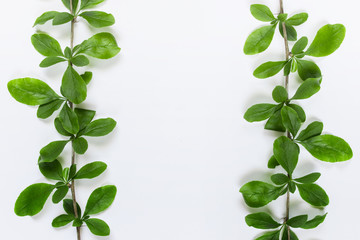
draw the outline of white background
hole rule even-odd
[[[84,227],[83,240],[103,239],[116,240],[249,240],[261,232],[246,226],[244,218],[251,210],[246,207],[238,190],[247,181],[258,179],[268,180],[271,172],[265,168],[271,153],[273,140],[280,135],[263,130],[263,123],[249,124],[242,117],[248,107],[256,103],[269,102],[272,89],[283,81],[281,75],[268,79],[255,79],[251,73],[260,63],[270,60],[282,60],[285,54],[282,39],[276,36],[269,50],[259,56],[244,56],[242,49],[247,35],[262,24],[250,16],[249,7],[251,3],[268,3],[274,12],[278,11],[278,1],[222,0],[109,0],[99,9],[113,13],[118,21],[114,26],[104,30],[114,33],[122,50],[121,54],[114,59],[106,61],[93,60],[89,67],[94,73],[94,78],[89,86],[88,99],[82,106],[97,110],[97,117],[113,117],[119,122],[116,131],[105,138],[89,140],[90,147],[85,157],[78,157],[79,165],[98,160],[107,162],[109,167],[106,174],[94,180],[77,182],[77,194],[82,207],[93,189],[104,184],[115,184],[118,188],[118,195],[112,207],[98,217],[108,222],[112,230],[111,237],[96,238]],[[38,65],[43,58],[32,47],[30,37],[36,29],[46,31],[59,40],[64,48],[69,43],[69,25],[53,27],[49,24],[32,29],[33,20],[47,10],[65,11],[60,0],[19,0],[3,2],[0,17],[2,28],[0,43],[1,63],[0,99],[2,114],[0,125],[1,184],[0,213],[1,239],[19,240],[23,239],[52,240],[75,239],[74,228],[52,229],[51,220],[62,212],[62,207],[48,202],[43,212],[34,217],[18,218],[13,212],[13,205],[19,193],[27,186],[36,182],[46,182],[37,169],[38,151],[49,142],[62,139],[56,132],[52,124],[53,118],[44,121],[36,118],[36,109],[17,103],[7,92],[6,84],[11,79],[29,76],[42,79],[57,90],[65,64],[41,70]],[[355,0],[331,1],[302,0],[285,2],[286,11],[293,14],[304,10],[310,14],[307,24],[297,28],[299,36],[306,35],[312,40],[318,28],[327,23],[344,23],[347,28],[347,36],[341,48],[329,57],[316,60],[324,75],[322,90],[314,97],[301,103],[308,115],[308,120],[320,120],[325,122],[325,131],[345,138],[353,147],[354,157],[350,162],[336,164],[322,163],[304,152],[295,175],[300,176],[313,170],[324,173],[318,183],[328,191],[332,203],[325,210],[329,212],[326,222],[315,230],[295,230],[301,239],[318,240],[358,239],[358,215],[360,211],[359,148],[359,96],[360,82],[358,78],[360,30],[358,16],[359,3]],[[324,211],[311,208],[300,200],[297,194],[293,197],[291,214],[308,213],[311,217]],[[76,43],[91,36],[92,32],[81,19],[76,28]],[[284,216],[285,199],[281,198],[269,206],[279,220]],[[65,162],[69,160],[69,149],[62,155]],[[299,83],[292,78],[292,90]]]

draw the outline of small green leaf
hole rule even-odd
[[[288,104],[288,108],[289,107],[296,111],[301,122],[305,122],[306,118],[306,116],[305,112],[302,107],[296,104]]]
[[[345,27],[341,24],[337,24],[331,25],[332,24],[328,24],[324,26],[317,32],[317,33],[314,40],[313,41],[306,52],[307,55],[315,57],[322,57],[327,56],[331,54],[337,50],[339,48],[345,37],[345,33],[346,31]]]
[[[291,61],[291,65],[290,69],[292,73],[293,73],[297,71],[298,67],[296,59],[292,59]]]
[[[86,21],[87,20],[90,25],[97,28],[107,27],[112,25],[115,23],[115,19],[112,14],[110,14],[100,11],[88,11],[81,13],[79,16],[83,17]]]
[[[80,10],[92,8],[101,3],[105,1],[103,0],[82,0],[81,3]]]
[[[268,232],[257,238],[254,240],[278,240],[280,236],[280,230],[276,231]]]
[[[70,215],[65,214],[61,215],[55,218],[52,222],[52,226],[55,228],[57,228],[65,226],[71,222],[75,219],[75,217],[71,215]]]
[[[88,147],[88,143],[87,140],[82,137],[78,138],[76,138],[72,140],[72,145],[75,152],[79,154],[83,154],[87,151]]]
[[[291,175],[296,167],[296,166],[298,162],[299,152],[299,148],[296,143],[295,143],[288,138],[284,136],[282,136],[275,140],[273,148],[274,155],[277,160],[282,167]]]
[[[55,160],[51,162],[39,162],[39,167],[40,171],[45,177],[50,179],[55,180],[63,181],[62,174],[62,166],[58,160]]]
[[[296,41],[297,39],[297,33],[294,27],[285,22],[285,25],[287,36],[288,41]],[[279,24],[279,30],[282,36],[284,37],[283,25],[281,24]]]
[[[54,124],[56,129],[61,135],[66,136],[72,136],[72,134],[65,130],[58,116],[54,121]]]
[[[72,164],[70,167],[69,174],[69,179],[73,179],[75,177],[77,166],[76,164]]]
[[[280,173],[276,174],[275,174],[271,176],[271,179],[274,184],[278,185],[282,185],[286,183],[290,180],[288,176],[284,174]]]
[[[60,98],[46,83],[40,80],[31,78],[21,78],[19,79],[11,80],[7,86],[10,93],[13,98],[19,102],[24,104],[33,106],[46,104]]]
[[[313,78],[317,79],[321,79],[322,75],[321,76],[321,71],[317,65],[313,62],[311,61],[297,59],[298,65],[298,73],[301,79],[305,81],[305,80]]]
[[[273,113],[276,107],[276,105],[274,104],[257,104],[255,105],[254,105],[247,110],[244,116],[244,119],[249,122],[256,122],[265,120],[269,118]]]
[[[261,4],[252,4],[250,8],[251,14],[258,20],[265,22],[270,22],[274,20],[275,20],[275,18],[273,14],[270,9],[266,6]]]
[[[272,41],[275,31],[276,25],[270,25],[272,26],[268,26],[262,27],[252,32],[247,39],[245,43],[244,49],[244,53],[248,55],[252,55],[260,53],[266,50],[270,45]]]
[[[78,118],[79,126],[80,130],[82,130],[91,122],[94,117],[96,113],[95,111],[91,110],[76,108],[74,110]]]
[[[72,199],[65,199],[63,202],[63,207],[66,213],[74,217],[75,219],[75,214],[74,210],[73,201]],[[81,216],[81,209],[79,205],[78,204],[77,202],[77,208],[78,216]]]
[[[63,55],[59,42],[55,39],[46,34],[34,34],[31,38],[32,43],[35,49],[41,54],[48,57],[53,56],[63,56]]]
[[[70,133],[75,134],[79,132],[79,125],[78,118],[74,111],[66,104],[65,104],[62,109],[59,115],[59,118],[61,122],[63,127],[66,131]]]
[[[75,227],[81,227],[83,223],[84,222],[80,219],[78,218],[77,217],[74,221],[72,226]]]
[[[296,111],[291,108],[287,106],[284,106],[281,111],[282,121],[284,125],[294,137],[295,137],[297,133],[301,126],[301,121]]]
[[[109,33],[103,32],[104,33],[99,33],[81,43],[80,47],[78,51],[78,54],[83,53],[92,57],[93,57],[101,59],[107,59],[111,58],[115,56],[120,52],[120,48],[119,48],[113,35]]]
[[[63,178],[67,181],[69,180],[69,175],[70,169],[67,167],[63,169],[63,173],[61,174],[63,174]]]
[[[87,88],[86,84],[83,79],[75,70],[72,66],[68,66],[68,67],[62,78],[61,93],[68,99],[72,102],[76,104],[79,104],[85,100],[87,96]]]
[[[306,47],[308,44],[308,39],[307,37],[303,37],[299,39],[294,45],[291,51],[293,55],[294,54],[297,54],[302,53],[302,52]]]
[[[76,66],[80,67],[87,66],[90,62],[88,58],[86,56],[82,55],[79,55],[71,59],[71,62]]]
[[[72,0],[72,8],[73,12],[76,12],[78,4],[78,0]],[[68,10],[71,10],[70,4],[70,0],[62,0],[63,3]]]
[[[87,126],[82,134],[82,135],[96,137],[104,136],[112,132],[116,125],[116,121],[110,118],[105,118],[107,119],[99,119],[94,121],[87,125]]]
[[[295,193],[296,189],[296,185],[295,182],[291,181],[290,181],[288,185],[288,188],[291,193]]]
[[[37,18],[33,26],[34,28],[37,25],[42,25],[46,23],[48,21],[54,18],[55,16],[58,12],[54,11],[49,11],[44,13],[39,17]]]
[[[297,184],[297,186],[299,190],[300,195],[305,201],[314,206],[319,207],[323,207],[328,205],[329,203],[329,198],[324,190],[319,186],[315,184]]]
[[[81,76],[86,84],[89,84],[92,79],[93,74],[91,73],[93,72],[85,72],[85,73],[81,75]]]
[[[288,100],[288,93],[286,89],[284,87],[280,86],[276,86],[273,91],[272,94],[273,99],[278,103],[280,103],[284,102]]]
[[[300,14],[295,14],[295,15],[286,20],[286,22],[288,25],[297,26],[302,24],[306,22],[308,18],[308,14],[306,13],[298,13]]]
[[[321,134],[323,129],[323,123],[321,122],[315,121],[308,125],[308,127],[302,131],[301,131],[299,135],[295,140],[302,141],[306,140],[315,136],[317,136]]]
[[[32,185],[28,187],[23,191],[21,193],[16,201],[14,210],[17,216],[33,216],[37,214],[42,210],[45,203],[52,191],[54,190],[55,186],[50,184],[41,183],[37,183]]]
[[[279,167],[279,164],[275,157],[273,156],[269,159],[268,164],[268,168],[273,169],[277,167],[278,165]]]
[[[113,202],[115,198],[117,190],[115,186],[111,185],[108,185],[95,189],[90,196],[87,202],[84,214],[84,216],[89,215],[96,214],[101,212],[107,209]]]
[[[305,99],[309,98],[315,94],[320,90],[320,80],[322,79],[316,78],[313,78],[305,80],[301,85],[300,85],[292,99]]]
[[[52,142],[47,145],[40,150],[41,162],[51,162],[55,160],[62,152],[66,145],[69,141],[56,141]]]
[[[302,226],[301,227],[301,228],[306,229],[311,229],[315,228],[321,224],[325,219],[327,215],[327,214],[323,215],[319,215],[308,221]]]
[[[55,25],[59,25],[67,23],[73,20],[74,18],[74,16],[73,15],[66,12],[59,12],[58,14],[57,12],[53,20],[52,24]]]
[[[309,183],[313,183],[315,182],[320,178],[321,174],[317,172],[316,173],[312,173],[307,175],[300,178],[297,178],[293,180],[296,181],[300,183],[308,184]]]
[[[53,195],[52,198],[53,203],[57,204],[58,203],[65,198],[65,197],[68,192],[69,188],[68,186],[65,186],[58,188]]]
[[[297,228],[301,227],[307,222],[308,216],[308,215],[301,215],[294,217],[290,219],[287,221],[287,225],[292,226],[290,227]]]
[[[261,79],[263,79],[271,77],[275,75],[281,71],[285,65],[286,63],[286,61],[280,61],[276,62],[267,62],[261,65],[254,71],[253,75],[258,78]]]
[[[285,128],[282,121],[281,113],[281,109],[276,111],[271,115],[271,116],[267,122],[265,126],[265,129],[270,130],[282,132],[285,132],[286,129]]]
[[[272,201],[277,199],[281,194],[282,187],[277,187],[273,185],[263,182],[257,181],[253,181],[244,185],[240,190],[242,194],[247,205],[251,207],[256,208],[262,207],[266,205]]]
[[[46,104],[40,105],[37,112],[37,117],[43,119],[45,119],[49,117],[57,110],[61,107],[64,102],[64,100],[60,99],[56,99],[58,100],[55,100]]]
[[[346,142],[341,138],[331,135],[319,135],[300,142],[310,153],[311,155],[320,160],[327,162],[339,162],[346,161],[352,158],[353,154],[352,150],[347,142]]]
[[[294,232],[290,229],[289,230],[286,226],[286,228],[284,228],[282,238],[282,240],[298,240],[298,238]],[[288,236],[289,232],[288,234],[288,230],[290,233],[290,239]]]
[[[98,161],[96,162],[90,163],[84,166],[79,170],[74,178],[77,179],[91,179],[96,177],[100,175],[106,170],[107,166],[105,163]]]
[[[54,65],[58,63],[66,61],[67,60],[61,57],[46,57],[40,64],[39,66],[43,68],[49,67]]]
[[[259,229],[273,229],[277,228],[282,225],[278,223],[270,216],[270,215],[264,212],[259,212],[261,213],[256,213],[247,215],[245,218],[245,220],[248,226],[253,227]]]
[[[85,222],[89,229],[94,235],[101,236],[106,236],[110,235],[110,229],[108,225],[102,220],[94,218],[89,218],[91,219],[87,219]]]
[[[279,19],[282,23],[283,22],[287,19],[288,15],[289,14],[284,13],[280,13],[278,16],[278,21]]]

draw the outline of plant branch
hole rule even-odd
[[[73,203],[74,213],[76,218],[80,217],[79,216],[79,215],[77,207],[76,195],[75,184],[75,180],[73,179],[70,186],[71,190],[72,197]],[[71,22],[71,27],[70,42],[70,46],[71,50],[73,50],[74,44],[74,31],[76,19],[74,18]],[[74,165],[76,162],[76,154],[73,147],[72,148],[71,161],[71,165]],[[77,240],[81,240],[81,231],[80,227],[76,227],[77,233]],[[71,14],[74,14],[73,4],[73,0],[70,0],[70,10]],[[71,101],[70,103],[70,108],[73,109],[74,109],[74,105]],[[71,65],[73,64],[71,63],[70,63]]]
[[[285,22],[279,23],[282,24],[283,34],[285,49],[285,57],[286,61],[288,61],[290,57],[290,53],[288,40],[286,27]],[[285,223],[289,220],[290,210],[290,192],[288,188],[287,192],[286,205],[286,210]],[[288,91],[289,85],[289,75],[286,75],[285,77],[285,81],[284,83],[286,91]],[[283,14],[284,12],[284,7],[283,0],[280,0],[280,14]],[[291,240],[290,229],[287,225],[285,232],[286,230],[288,234],[288,240]],[[291,139],[291,136],[288,130],[286,133],[287,137]],[[290,177],[289,174],[288,177]]]

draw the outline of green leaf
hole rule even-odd
[[[102,220],[94,218],[89,218],[91,219],[87,219],[85,222],[89,229],[94,235],[101,236],[106,236],[110,235],[110,229],[108,225]]]
[[[52,222],[52,226],[55,228],[57,228],[65,226],[74,220],[76,218],[73,216],[64,214],[62,215],[61,215],[55,218]]]
[[[54,65],[58,63],[66,61],[66,59],[59,57],[46,57],[40,64],[39,66],[43,68],[49,67]]]
[[[310,61],[297,59],[298,65],[298,73],[301,79],[305,81],[306,80],[312,78],[314,78],[321,79],[322,75],[321,76],[321,71],[317,65],[314,62]]]
[[[291,65],[290,69],[292,73],[293,73],[297,71],[298,67],[296,59],[292,59],[291,61]]]
[[[107,209],[113,202],[115,198],[116,194],[116,187],[112,185],[108,185],[106,186],[100,187],[93,191],[89,198],[87,202],[86,207],[84,214],[84,216],[89,215],[96,214],[101,212]]]
[[[76,164],[72,164],[70,167],[69,174],[69,179],[73,179],[75,177],[77,166]]]
[[[281,194],[282,187],[277,187],[273,185],[263,182],[257,181],[253,181],[244,185],[240,190],[242,194],[247,205],[251,207],[256,208],[262,207],[266,205],[272,201],[277,199]]]
[[[285,132],[286,129],[285,128],[282,121],[281,113],[281,109],[276,111],[271,115],[271,116],[267,122],[264,129],[277,131],[281,132]]]
[[[286,183],[290,180],[288,176],[284,174],[280,173],[276,174],[275,174],[271,176],[272,183],[273,181],[274,183],[274,184],[278,185],[282,185]]]
[[[81,76],[86,84],[89,84],[91,80],[93,75],[92,72],[85,72],[85,73],[81,75]]]
[[[305,99],[309,98],[315,94],[320,90],[320,80],[322,79],[316,78],[311,78],[313,79],[308,79],[306,80],[300,85],[292,99]]]
[[[69,188],[68,186],[65,186],[58,188],[53,195],[52,198],[53,203],[57,204],[58,203],[65,198],[65,197],[68,192]]]
[[[290,219],[287,221],[287,225],[292,226],[290,227],[297,228],[301,227],[307,222],[308,216],[308,215],[301,215],[294,217]]]
[[[46,104],[40,105],[37,112],[37,117],[43,119],[45,119],[49,117],[57,110],[61,107],[64,101],[65,100],[59,99],[57,100],[55,100]]]
[[[68,132],[72,134],[75,134],[79,132],[79,125],[78,118],[74,111],[66,104],[65,104],[62,109],[59,115],[59,118],[61,122],[64,129]]]
[[[331,54],[337,50],[339,48],[345,37],[346,30],[344,26],[341,24],[335,24],[333,25],[329,24],[324,26],[317,32],[317,33],[314,40],[313,41],[306,52],[307,55],[315,57],[322,57],[327,56]]]
[[[253,227],[259,229],[273,229],[277,228],[282,225],[278,223],[270,216],[270,215],[264,212],[259,212],[261,213],[256,213],[247,215],[245,218],[245,220],[248,226]]]
[[[293,53],[291,54],[297,54],[302,53],[304,49],[305,49],[308,44],[308,39],[307,37],[303,37],[301,38],[296,42],[292,48],[291,52]]]
[[[31,38],[32,43],[35,49],[41,54],[48,57],[53,56],[63,56],[63,55],[59,42],[55,39],[46,34],[34,34]]]
[[[284,76],[288,76],[290,74],[291,70],[292,61],[288,61],[285,65],[284,67],[284,71],[282,72],[284,72]]]
[[[295,140],[302,141],[306,140],[315,136],[317,136],[321,134],[323,129],[323,123],[321,122],[315,121],[308,125],[308,127],[302,131],[301,131],[299,135]]]
[[[319,135],[321,136],[316,136],[300,142],[310,153],[311,155],[320,160],[327,162],[339,162],[346,161],[352,158],[353,153],[348,143],[341,138],[331,135]]]
[[[297,39],[297,33],[295,29],[295,28],[290,25],[286,23],[285,24],[285,25],[287,36],[288,41],[296,41]],[[279,24],[279,30],[282,36],[284,37],[283,27],[282,24]]]
[[[86,56],[82,55],[79,55],[71,59],[71,62],[76,66],[80,67],[87,66],[90,62],[88,58]]]
[[[53,101],[60,98],[46,83],[40,80],[31,78],[22,78],[9,81],[7,86],[10,93],[13,98],[19,102],[24,104],[33,106],[38,105],[42,105]]]
[[[284,125],[294,137],[295,137],[297,133],[301,126],[301,121],[296,111],[291,108],[287,106],[284,106],[281,111],[282,121]]]
[[[315,184],[297,184],[297,185],[301,198],[310,204],[317,207],[323,207],[328,205],[329,203],[329,198],[325,191],[319,186]]]
[[[72,0],[72,6],[73,12],[76,12],[78,4],[78,0]],[[63,3],[68,10],[71,10],[70,5],[70,0],[62,0]]]
[[[84,222],[80,219],[78,218],[77,217],[74,221],[72,226],[75,227],[81,227],[83,223]]]
[[[286,61],[280,61],[276,62],[267,62],[261,65],[254,71],[253,75],[258,78],[261,79],[263,79],[271,77],[275,75],[281,71],[285,65],[286,63]]]
[[[301,122],[305,122],[306,118],[306,115],[302,107],[298,105],[294,104],[288,104],[288,108],[289,107],[296,111]]]
[[[258,240],[279,240],[280,234],[280,230],[276,231],[268,232],[257,238],[255,239]]]
[[[58,160],[54,160],[53,162],[39,162],[39,167],[40,171],[45,177],[50,179],[55,180],[63,181],[62,174],[62,166]]]
[[[299,152],[299,148],[296,143],[295,143],[288,138],[284,136],[282,136],[275,140],[273,148],[274,155],[277,160],[282,167],[291,175],[296,167],[296,166],[298,162]]]
[[[245,43],[244,49],[244,53],[248,55],[252,55],[260,53],[264,51],[268,48],[272,41],[275,31],[276,25],[270,25],[272,26],[268,26],[262,27],[252,32],[247,39]]]
[[[41,162],[51,162],[55,160],[62,152],[66,145],[69,141],[56,141],[52,142],[47,145],[40,150]]]
[[[46,23],[48,21],[54,18],[55,16],[58,12],[54,11],[49,11],[44,13],[39,17],[37,18],[33,26],[34,28],[37,25],[42,25]]]
[[[87,96],[87,88],[86,84],[82,78],[75,70],[72,66],[68,66],[68,67],[62,79],[61,92],[64,96],[72,102],[76,104],[79,104],[85,100]]]
[[[275,157],[273,156],[269,159],[268,164],[268,168],[273,169],[277,167],[278,165],[279,167],[279,164]]]
[[[115,56],[120,52],[120,48],[119,48],[113,35],[109,33],[103,32],[104,33],[99,33],[81,43],[80,48],[78,51],[78,54],[83,53],[92,57],[93,57],[101,59],[107,59],[111,58]]]
[[[105,163],[99,161],[97,162],[90,163],[84,166],[79,170],[74,178],[77,179],[91,179],[96,177],[100,175],[106,170],[107,166]]]
[[[312,173],[307,175],[300,178],[297,178],[293,180],[295,181],[306,184],[310,183],[314,183],[315,182],[320,178],[321,174],[317,172],[316,173]]]
[[[99,119],[92,122],[85,128],[83,133],[82,134],[82,135],[96,137],[104,136],[112,132],[116,125],[116,121],[110,118],[105,118],[107,119]]]
[[[272,96],[274,100],[275,101],[279,103],[280,103],[284,102],[288,100],[288,93],[286,89],[282,86],[276,86],[273,91],[272,94]]]
[[[308,14],[306,13],[298,13],[300,14],[296,14],[285,21],[289,25],[297,26],[302,24],[306,22],[308,18]]]
[[[72,199],[65,199],[63,202],[63,207],[66,213],[74,217],[75,219],[75,214],[74,210],[73,201]],[[81,209],[79,205],[78,204],[77,202],[77,208],[78,216],[81,216]]]
[[[52,24],[55,25],[59,25],[67,23],[73,20],[74,18],[74,16],[73,15],[66,12],[59,12],[58,14],[57,12],[53,20]]]
[[[15,211],[16,215],[21,216],[33,216],[37,214],[42,210],[45,203],[52,191],[54,190],[55,186],[54,186],[50,184],[41,183],[37,183],[32,185],[28,187],[23,191],[21,193],[16,201],[15,206]]]
[[[72,136],[72,134],[68,132],[64,129],[62,124],[58,116],[54,121],[54,124],[56,129],[61,135],[66,136]]]
[[[82,0],[81,3],[80,10],[92,8],[101,3],[105,1],[103,0]]]
[[[293,240],[298,240],[298,238],[294,232],[290,229],[289,228],[290,235],[290,239],[288,236],[288,229],[286,228],[284,228],[282,238],[282,240],[290,240],[288,239]]]
[[[270,9],[266,6],[261,4],[252,4],[250,8],[251,14],[258,20],[265,22],[270,22],[274,20],[275,20],[275,18],[273,14]]]
[[[257,104],[255,105],[254,105],[247,110],[244,116],[244,119],[249,122],[256,122],[265,120],[269,118],[273,113],[276,107],[276,105],[274,104]]]
[[[301,228],[306,229],[311,229],[315,228],[321,224],[325,219],[327,215],[327,214],[323,215],[319,215],[308,221],[302,226],[301,227]]]
[[[69,173],[70,171],[68,167],[67,167],[63,169],[63,177],[67,182],[69,179]]]
[[[72,145],[75,152],[79,154],[83,154],[87,151],[88,147],[88,143],[87,140],[82,137],[78,138],[76,138],[72,140]]]
[[[291,193],[295,193],[296,189],[296,185],[295,182],[291,181],[290,181],[288,185],[288,188]]]
[[[97,28],[107,27],[112,25],[115,23],[115,19],[112,14],[110,14],[100,11],[88,11],[81,13],[79,16],[83,17],[86,21],[87,20],[90,25]]]
[[[280,13],[277,18],[279,20],[282,22],[283,22],[287,19],[288,15],[289,14],[284,13]]]
[[[74,110],[78,118],[79,126],[80,130],[82,130],[91,122],[94,117],[96,113],[95,111],[91,110],[76,108]]]

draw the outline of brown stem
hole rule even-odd
[[[288,61],[290,57],[290,53],[288,40],[286,26],[284,22],[282,22],[283,35],[285,48],[285,55],[286,61]],[[284,222],[286,223],[289,219],[290,211],[290,192],[288,188],[287,192],[286,207],[286,214]],[[285,78],[285,83],[284,81],[285,88],[288,92],[289,84],[289,75],[286,75]],[[284,7],[283,0],[280,0],[280,14],[283,14],[284,12]],[[288,234],[288,240],[291,240],[290,229],[287,225],[286,229]],[[287,137],[291,139],[291,135],[288,130],[286,133]],[[288,175],[289,177],[291,176],[289,175]]]
[[[80,216],[79,215],[77,207],[76,195],[75,184],[75,180],[73,179],[70,186],[71,190],[72,198],[73,202],[73,206],[74,210],[75,218],[77,218]],[[75,17],[74,18],[71,22],[71,29],[70,42],[70,46],[71,50],[73,50],[74,44],[74,29],[76,20]],[[72,147],[71,165],[74,165],[76,161],[76,154],[73,148]],[[81,231],[80,227],[76,227],[77,235],[77,240],[81,240]],[[73,0],[70,0],[70,11],[74,16],[73,1]],[[74,109],[74,105],[71,101],[69,104],[71,109]]]

